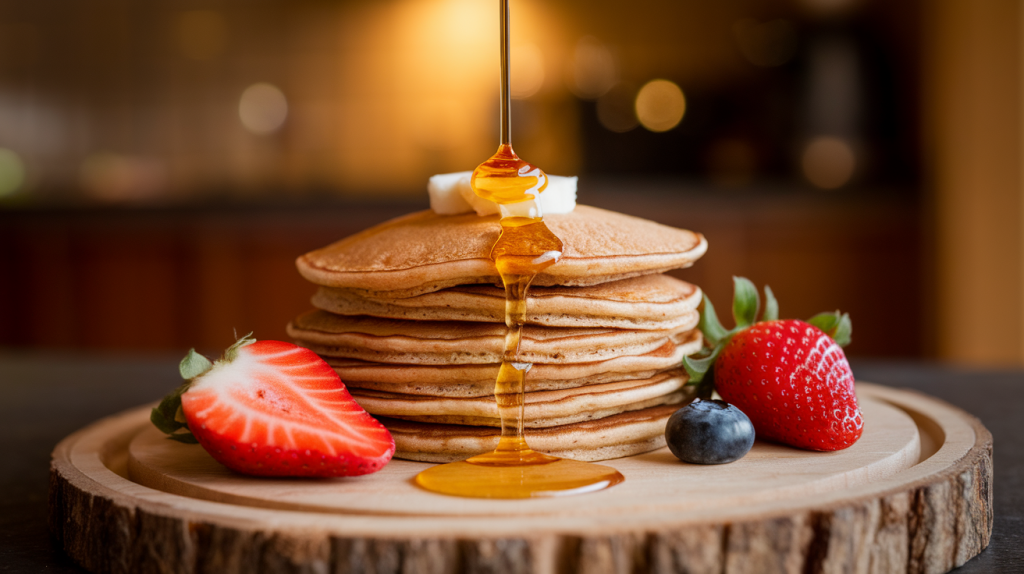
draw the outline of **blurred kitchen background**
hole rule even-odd
[[[927,358],[991,365],[1024,365],[1024,97],[1024,11],[1017,0],[632,0],[512,0],[513,141],[519,154],[553,174],[580,175],[580,201],[704,232],[711,246],[705,258],[677,275],[699,284],[725,311],[736,274],[772,286],[786,316],[803,317],[840,307],[854,318],[853,356]],[[0,348],[182,352],[192,345],[213,354],[250,329],[260,338],[284,338],[284,323],[307,307],[313,290],[293,269],[295,256],[396,215],[428,207],[424,183],[431,174],[471,169],[497,149],[497,1],[486,0],[0,0]]]

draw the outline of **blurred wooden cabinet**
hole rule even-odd
[[[300,277],[293,264],[296,256],[394,216],[426,207],[423,201],[242,208],[124,209],[0,212],[0,347],[177,351],[193,347],[215,354],[240,334],[252,331],[260,338],[285,338],[285,323],[307,308],[314,288]],[[610,184],[585,195],[589,203],[700,231],[709,238],[709,253],[692,268],[675,273],[705,288],[728,324],[733,275],[746,275],[759,285],[770,284],[780,300],[783,315],[805,318],[817,312],[839,308],[851,313],[854,321],[854,355],[917,356],[923,352],[923,311],[918,214],[912,202],[869,195],[848,195],[697,193],[675,188],[636,190]]]

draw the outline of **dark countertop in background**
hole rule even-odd
[[[49,538],[46,522],[50,451],[64,436],[98,419],[156,399],[178,385],[177,358],[165,356],[131,356],[0,352],[0,462],[0,572],[35,573],[48,572],[84,573]],[[989,548],[956,572],[965,573],[1024,573],[1024,400],[1024,371],[978,371],[920,363],[854,361],[853,366],[858,379],[886,385],[916,389],[947,401],[979,417],[994,436],[994,481],[995,517],[993,537]]]

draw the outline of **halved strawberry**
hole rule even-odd
[[[227,350],[223,358],[214,363],[192,350],[181,363],[180,370],[186,382],[153,410],[151,421],[175,440],[200,443],[214,459],[235,471],[251,475],[328,477],[362,475],[377,471],[389,461],[396,448],[389,432],[354,401],[333,369],[310,350],[280,341],[258,341],[246,335]]]

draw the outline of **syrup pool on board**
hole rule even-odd
[[[523,498],[584,493],[604,489],[624,481],[624,477],[612,467],[552,457],[529,449],[523,433],[524,380],[533,364],[518,360],[522,331],[526,316],[528,288],[536,275],[557,262],[561,256],[563,243],[544,223],[543,215],[534,200],[547,187],[547,177],[543,171],[519,158],[511,148],[508,33],[509,23],[508,0],[499,0],[501,53],[501,144],[497,152],[474,171],[471,185],[478,196],[500,204],[502,230],[490,253],[504,284],[506,295],[505,319],[507,328],[503,357],[495,385],[495,394],[501,421],[501,436],[496,450],[458,462],[435,466],[417,475],[416,483],[425,489],[451,495],[485,498]]]

